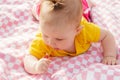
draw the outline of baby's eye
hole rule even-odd
[[[48,38],[48,36],[44,35],[45,38]]]
[[[63,39],[56,38],[57,41],[62,41]]]

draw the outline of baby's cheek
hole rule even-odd
[[[44,43],[48,45],[48,40],[47,39],[43,39]]]
[[[60,44],[59,47],[61,49],[66,49],[67,48],[67,44],[63,43],[65,44]]]

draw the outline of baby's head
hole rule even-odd
[[[39,17],[40,21],[40,28],[42,33],[43,39],[47,45],[51,46],[53,48],[67,51],[72,52],[71,48],[74,48],[74,43],[75,37],[80,30],[81,28],[79,27],[82,16],[82,4],[81,0],[42,0],[41,4],[40,19]]]

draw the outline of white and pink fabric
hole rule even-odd
[[[89,50],[84,54],[74,57],[54,57],[52,62],[49,67],[47,72],[45,74],[39,75],[32,75],[27,73],[24,69],[23,62],[22,60],[25,55],[28,54],[28,49],[27,51],[30,42],[34,37],[39,25],[37,21],[33,18],[31,11],[32,8],[34,4],[32,3],[35,1],[31,0],[0,0],[0,80],[120,80],[120,65],[116,65],[112,66],[108,65],[105,65],[101,63],[102,57],[102,49],[100,44],[98,43],[93,43]],[[115,37],[116,39],[118,50],[118,60],[120,60],[120,37],[119,39],[120,33],[119,29],[120,27],[120,0],[98,0],[100,1],[91,0],[97,5],[92,8],[91,13],[91,18],[93,22],[99,25],[99,26],[111,31]]]

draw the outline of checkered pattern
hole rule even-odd
[[[49,71],[42,75],[31,75],[25,72],[22,60],[24,56],[28,53],[27,49],[31,40],[35,35],[36,31],[38,28],[38,22],[36,22],[32,16],[31,11],[32,6],[33,4],[33,0],[0,0],[0,80],[120,80],[120,67],[119,65],[115,66],[110,66],[104,65],[100,63],[102,59],[102,51],[101,46],[98,42],[98,44],[92,44],[92,47],[84,54],[74,57],[56,57],[51,59],[53,60],[48,69],[48,70]],[[119,16],[120,11],[118,9],[120,8],[118,4],[119,4],[120,0],[115,0],[110,3],[109,3],[108,7],[104,5],[106,4],[105,3],[108,4],[109,0],[106,0],[104,4],[100,4],[100,5],[93,8],[92,11],[92,17],[93,21],[102,27],[103,27],[109,30],[115,35],[118,46],[118,53],[120,50],[119,46],[120,44],[119,36],[120,34],[118,30],[120,26],[118,22],[120,21],[120,14]],[[112,14],[110,14],[108,10],[112,10]],[[108,14],[109,14],[109,18],[113,18],[112,19],[108,20]],[[116,4],[113,9],[112,4],[113,6],[113,4]],[[118,55],[119,60],[120,59],[120,55]],[[96,4],[98,3],[96,0]],[[112,27],[115,26],[117,27]]]
[[[120,66],[108,66],[103,64],[97,63],[98,64],[93,64],[91,65],[87,68],[81,71],[81,74],[78,74],[73,77],[72,80],[120,80]]]
[[[103,4],[103,0],[99,0],[99,4],[98,2],[95,3],[100,5],[95,7],[94,7],[91,12],[91,15],[94,23],[98,24],[99,26],[108,30],[114,35],[116,40],[117,44],[119,47],[120,49],[120,39],[118,38],[120,35],[120,31],[118,30],[120,27],[120,21],[119,23],[120,19],[120,0],[116,0],[112,1],[113,0],[108,0],[104,1],[104,2]],[[107,5],[108,4],[110,5]]]

